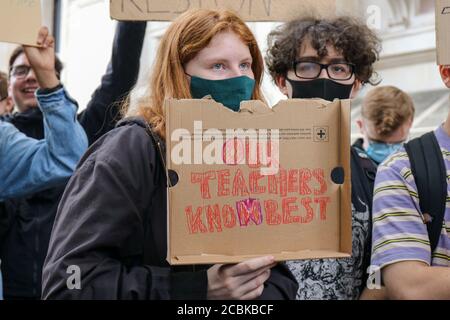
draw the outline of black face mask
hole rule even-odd
[[[313,80],[305,81],[296,81],[285,78],[291,85],[293,90],[292,99],[301,99],[320,98],[328,101],[332,101],[335,99],[349,99],[354,84],[346,85],[341,84],[329,79],[321,78]]]

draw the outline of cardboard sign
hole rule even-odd
[[[352,247],[350,183],[350,102],[336,100],[332,103],[321,100],[293,100],[283,101],[271,109],[255,101],[243,103],[240,113],[233,112],[214,101],[206,100],[167,100],[165,106],[166,116],[167,167],[178,175],[178,182],[168,190],[168,262],[173,265],[227,263],[236,263],[252,257],[267,255],[272,255],[279,261],[301,259],[350,257]]]
[[[41,6],[41,0],[7,0],[5,1],[0,1],[0,42],[7,42],[28,45],[36,45],[36,42],[39,30],[42,25]]]
[[[163,1],[157,0],[110,0],[110,11],[112,19],[121,20],[141,20],[164,21],[171,21],[179,15],[187,10],[196,8],[217,9],[229,9],[238,12],[242,19],[249,21],[283,21],[295,18],[300,14],[314,10],[318,13],[325,15],[336,13],[336,0],[167,0]]]
[[[450,65],[450,0],[436,0],[436,32],[437,54],[437,61],[439,65]]]

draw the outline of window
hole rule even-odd
[[[422,15],[433,14],[434,12],[435,5],[434,0],[421,0],[417,2],[416,3],[417,7],[416,11],[416,15],[418,16]]]
[[[434,0],[388,0],[389,4],[392,14],[392,16],[389,25],[390,29],[405,29],[422,27],[432,25],[434,24],[434,11],[435,5]]]

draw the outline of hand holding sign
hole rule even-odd
[[[212,300],[216,299],[221,300],[227,300],[231,299],[242,300],[250,300],[258,298],[263,292],[265,282],[270,276],[270,269],[276,265],[273,257],[261,257],[242,262],[235,265],[215,265],[207,271],[208,279],[208,289],[207,298]]]
[[[55,41],[53,36],[50,35],[47,27],[40,27],[36,44],[41,47],[24,46],[24,51],[35,74],[39,85],[43,89],[54,88],[59,84],[59,80],[56,74],[55,67],[55,56],[54,45]]]

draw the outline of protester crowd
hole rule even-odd
[[[60,80],[63,64],[55,54],[55,39],[42,27],[35,41],[40,47],[20,46],[10,55],[8,72],[0,72],[0,252],[3,298],[8,300],[71,299],[299,299],[450,299],[450,219],[448,174],[450,167],[450,116],[436,124],[436,130],[419,139],[408,142],[415,111],[411,96],[395,87],[383,86],[374,68],[382,49],[380,37],[362,21],[348,16],[330,18],[304,17],[282,24],[268,35],[268,52],[261,52],[254,36],[243,20],[235,12],[198,9],[185,12],[174,20],[161,38],[145,95],[132,107],[129,97],[137,81],[146,26],[146,22],[121,22],[117,24],[110,63],[88,105],[79,113],[76,97],[72,98]],[[167,261],[167,189],[173,177],[167,174],[164,163],[166,122],[164,99],[201,99],[208,96],[234,112],[239,112],[242,101],[258,100],[266,104],[261,87],[265,66],[275,84],[287,99],[354,99],[368,83],[375,87],[363,98],[361,117],[355,120],[363,136],[351,146],[351,181],[352,253],[351,258],[303,260],[277,262],[270,256],[255,258],[236,264],[201,266],[170,266]],[[76,289],[67,287],[70,266],[78,266],[82,274],[82,285]],[[450,66],[441,65],[438,70],[446,87],[450,88]]]

